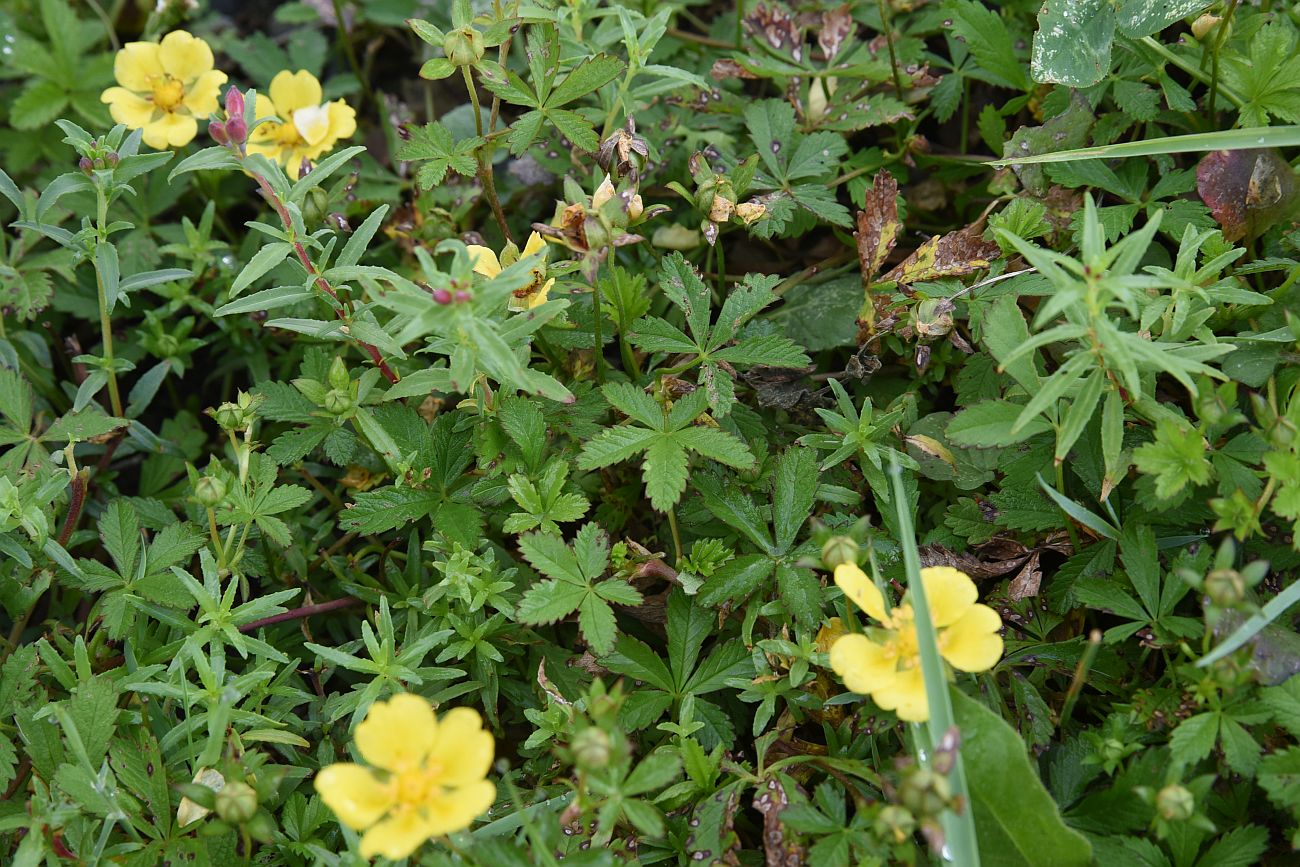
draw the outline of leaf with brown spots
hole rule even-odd
[[[919,247],[887,275],[882,282],[893,281],[903,285],[946,277],[960,276],[989,266],[990,262],[1000,255],[1000,249],[995,242],[985,240],[981,237],[982,231],[976,226],[969,226],[960,230],[941,236],[934,236]]]
[[[845,40],[853,33],[856,26],[850,11],[850,4],[844,3],[837,7],[821,13],[821,27],[818,36],[818,41],[828,61],[836,56]]]
[[[1259,235],[1270,226],[1294,213],[1297,203],[1297,187],[1295,173],[1276,150],[1214,151],[1204,157],[1197,168],[1197,185],[1198,193],[1222,228],[1225,239],[1232,241]]]
[[[790,802],[782,784],[774,777],[769,777],[758,790],[753,801],[753,807],[763,815],[763,844],[765,856],[765,867],[801,867],[804,863],[804,852],[796,838],[791,838],[781,820],[781,815]]]
[[[902,229],[898,216],[897,200],[898,186],[896,179],[886,170],[882,170],[875,176],[872,188],[866,192],[863,210],[857,214],[857,229],[855,235],[864,284],[869,285],[894,246]]]

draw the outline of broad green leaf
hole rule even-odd
[[[1043,785],[1020,736],[1003,719],[954,687],[951,691],[955,719],[961,733],[960,748],[971,796],[982,864],[991,867],[1085,867],[1092,863],[1092,851],[1087,839],[1064,824],[1058,808]]]

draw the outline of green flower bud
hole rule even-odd
[[[829,538],[822,547],[821,555],[824,566],[831,570],[844,563],[856,563],[860,545],[852,537],[836,535]]]
[[[470,66],[482,59],[485,49],[482,35],[471,27],[458,30],[452,30],[445,35],[443,46],[444,53],[453,65],[460,67]]]
[[[1100,758],[1107,763],[1122,761],[1128,753],[1124,743],[1114,738],[1108,738],[1101,743],[1098,752]]]
[[[608,734],[603,730],[590,725],[577,734],[572,746],[575,764],[583,770],[593,770],[605,767],[609,761],[611,749],[611,743]]]
[[[230,781],[216,795],[216,813],[223,821],[233,824],[241,824],[252,819],[258,809],[258,797],[255,789],[240,781]]]
[[[223,501],[227,491],[227,486],[221,478],[214,476],[203,476],[195,483],[194,496],[198,503],[208,508],[216,507]]]
[[[917,825],[915,817],[905,808],[895,805],[888,805],[882,809],[876,818],[874,826],[877,835],[883,838],[890,839],[895,843],[901,843],[908,839],[915,832]]]
[[[951,331],[953,323],[952,314],[953,307],[952,302],[946,299],[927,299],[920,302],[913,310],[913,325],[917,334],[922,337],[940,337]]]
[[[351,384],[351,379],[347,366],[341,357],[335,357],[331,365],[328,375],[328,381],[330,386],[335,389],[344,390],[348,389]]]
[[[1195,812],[1195,799],[1193,793],[1183,786],[1178,784],[1171,784],[1161,789],[1156,796],[1156,803],[1157,811],[1163,819],[1173,822],[1180,822],[1191,818]]]
[[[346,413],[353,408],[353,401],[350,395],[347,391],[340,389],[332,389],[326,394],[323,405],[325,410],[331,414],[336,416],[340,416]]]
[[[900,802],[915,816],[937,816],[950,804],[952,795],[950,784],[946,777],[932,770],[922,768],[915,771],[903,781],[900,792]]]
[[[1204,583],[1204,590],[1206,594],[1215,605],[1224,608],[1235,607],[1245,599],[1246,581],[1243,575],[1235,569],[1215,569],[1206,576]]]

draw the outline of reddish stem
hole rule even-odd
[[[335,290],[323,276],[318,272],[301,242],[294,240],[292,245],[303,267],[319,288],[333,299],[339,306],[336,310],[336,315],[341,319],[346,319],[348,314],[347,305],[340,300]],[[286,231],[292,233],[293,229],[292,219],[285,204],[278,197],[265,179],[254,172],[250,172],[258,183],[262,195],[275,209]],[[373,362],[390,383],[396,383],[399,378],[382,357],[377,347],[358,339],[357,343],[366,350]]]
[[[361,603],[363,601],[352,596],[341,599],[297,608],[250,622],[239,627],[239,631],[245,634],[254,632],[258,629],[279,623],[308,617],[319,614],[327,613]]]
[[[78,521],[84,505],[88,485],[84,471],[79,470],[76,476],[71,482],[72,492],[64,523],[58,538],[58,542],[61,547],[66,547]]]

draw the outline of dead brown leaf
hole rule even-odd
[[[1000,255],[1000,249],[996,243],[982,239],[982,227],[976,224],[942,236],[934,236],[923,244],[884,277],[884,282],[893,281],[903,285],[946,277],[959,276],[987,267],[991,260]]]
[[[818,34],[818,41],[828,61],[837,55],[842,44],[853,32],[856,26],[850,12],[850,4],[844,3],[837,7],[822,12],[821,19],[821,28]]]
[[[1197,188],[1200,196],[1221,226],[1225,239],[1232,241],[1255,236],[1294,211],[1297,200],[1296,174],[1278,152],[1271,150],[1215,151],[1205,156],[1197,167]]]
[[[872,188],[866,192],[863,210],[857,214],[857,231],[855,235],[864,284],[869,285],[893,248],[902,229],[898,216],[897,202],[898,186],[896,179],[886,170],[882,170],[875,175]]]

